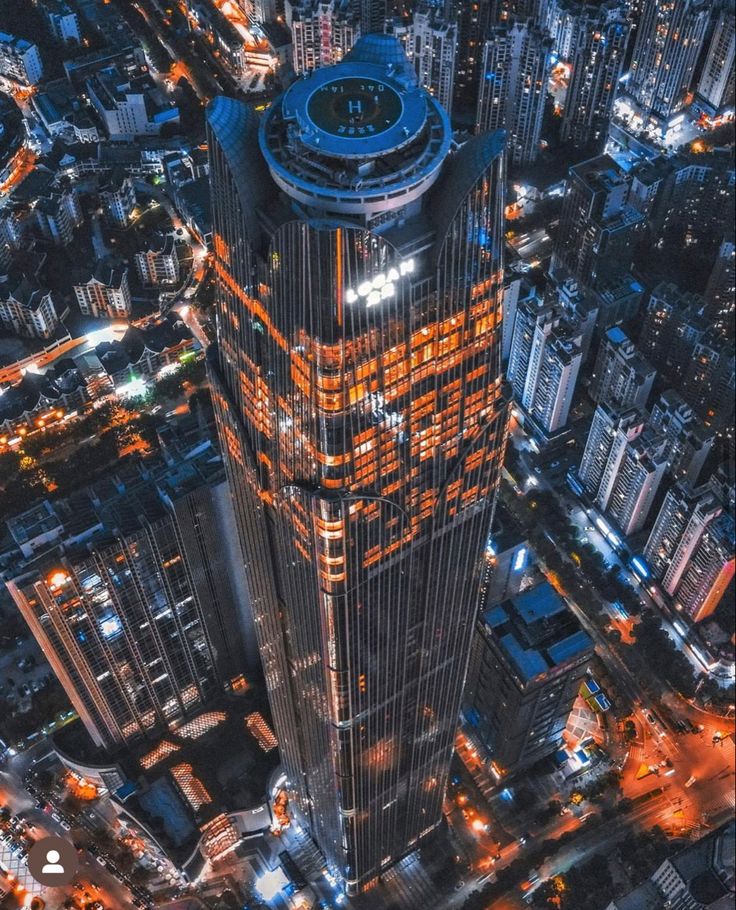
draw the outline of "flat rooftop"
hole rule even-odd
[[[484,613],[483,620],[487,630],[507,659],[511,663],[525,684],[554,668],[581,657],[592,650],[593,643],[563,599],[547,581],[533,588],[515,596]]]

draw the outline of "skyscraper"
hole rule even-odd
[[[260,649],[293,812],[307,824],[334,872],[350,892],[358,891],[435,829],[442,819],[442,804],[480,588],[480,574],[505,442],[507,398],[500,371],[503,216],[503,139],[497,134],[477,136],[453,152],[447,114],[418,81],[398,42],[385,34],[362,37],[342,63],[299,81],[273,103],[260,124],[246,104],[218,97],[208,109],[218,301],[218,347],[209,354],[214,397],[243,541]]]
[[[663,590],[671,597],[676,608],[684,611],[696,621],[700,621],[712,613],[726,593],[734,575],[734,521],[718,494],[717,485],[710,483],[695,489],[685,484],[677,484],[667,493],[646,545],[645,554],[654,575],[660,580]]]
[[[595,412],[580,468],[580,477],[586,490],[600,508],[607,511],[625,535],[630,535],[641,529],[647,518],[667,466],[665,438],[644,429],[644,424],[636,411],[632,409],[619,414],[599,405]]]
[[[685,102],[705,35],[709,17],[709,8],[705,0],[646,0],[639,26],[631,64],[631,76],[626,88],[640,107],[645,126],[650,122],[662,124],[666,129],[671,118],[681,110]]]
[[[547,33],[528,20],[496,27],[490,30],[482,46],[482,57],[476,120],[476,132],[500,129],[507,130],[508,159],[514,164],[519,165],[533,162],[538,155],[549,71],[552,42]]]
[[[413,13],[412,22],[408,29],[407,47],[408,55],[414,66],[420,84],[431,92],[449,113],[452,107],[457,43],[457,24],[448,20],[445,15],[436,7],[422,3]]]
[[[569,14],[571,20],[569,54],[571,73],[566,95],[560,134],[561,140],[570,142],[579,147],[589,147],[599,152],[604,142],[622,69],[631,27],[625,5],[619,0],[608,0],[602,3],[575,3]]]
[[[667,389],[652,407],[650,418],[650,426],[657,432],[668,440],[667,455],[669,471],[674,478],[687,481],[691,486],[696,483],[715,440],[715,433],[705,427],[680,395],[674,389]]]
[[[532,299],[520,303],[517,310],[508,368],[508,377],[513,387],[515,399],[534,423],[548,436],[562,429],[567,422],[581,362],[581,336],[576,327],[561,318],[553,306]]]
[[[697,100],[712,114],[717,114],[725,107],[734,103],[734,61],[736,50],[736,12],[734,0],[723,0],[721,10],[718,15],[697,89]]]
[[[353,4],[348,0],[285,0],[285,18],[292,35],[293,59],[293,70],[298,74],[340,62],[360,34],[360,26]]]
[[[736,246],[733,241],[724,239],[720,246],[718,256],[713,266],[704,295],[705,301],[705,314],[708,320],[716,325],[722,334],[732,338],[735,330],[734,321],[734,313],[736,309]]]
[[[455,108],[464,112],[470,122],[475,116],[478,100],[479,78],[480,68],[483,56],[483,47],[489,28],[494,22],[494,16],[496,12],[494,0],[480,0],[468,3],[457,0],[449,0],[450,7],[458,22],[457,70],[454,81]]]
[[[87,514],[77,515],[63,538],[72,542],[40,552],[36,543],[6,585],[94,742],[112,749],[150,735],[196,711],[240,676],[246,664],[225,549],[217,544],[229,503],[221,501],[218,484],[201,483],[178,494],[148,479],[129,484],[118,478],[113,497],[100,499],[102,491],[93,491],[90,527],[82,535],[80,527]],[[71,511],[81,511],[81,496]],[[220,474],[219,488],[226,486]]]
[[[641,410],[645,408],[657,373],[653,366],[637,352],[636,348],[620,327],[614,326],[607,331],[602,338],[589,389],[590,394],[594,401],[623,410],[634,408]]]
[[[607,154],[570,167],[559,225],[556,231],[552,270],[556,271],[562,267],[585,288],[594,288],[609,281],[627,270],[631,263],[636,242],[645,223],[645,217],[628,203],[629,181],[620,166]]]

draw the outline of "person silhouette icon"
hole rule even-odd
[[[32,845],[28,853],[27,862],[28,869],[34,880],[44,887],[55,888],[63,887],[73,881],[79,867],[79,861],[77,851],[72,841],[62,837],[50,835],[41,838]]]
[[[51,849],[46,853],[46,863],[42,869],[42,874],[57,874],[64,875],[65,871],[64,866],[59,863],[60,858],[60,854],[57,850]]]

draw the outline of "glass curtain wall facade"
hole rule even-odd
[[[395,39],[379,35],[362,38],[342,63],[294,84],[269,110],[262,123],[241,103],[220,97],[208,109],[218,300],[218,346],[209,352],[214,395],[245,553],[255,624],[291,801],[349,892],[361,890],[438,826],[479,596],[480,571],[505,444],[507,401],[500,365],[503,222],[503,134],[481,135],[452,153],[449,121],[437,102],[421,87]]]
[[[216,671],[215,658],[175,522],[166,517],[119,538],[116,543],[77,558],[61,557],[7,583],[11,594],[95,743],[111,749],[153,733],[197,710],[222,688]]]

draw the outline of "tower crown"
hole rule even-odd
[[[398,42],[388,36],[369,35],[359,41],[342,63],[321,69],[293,84],[269,109],[261,125],[260,146],[274,180],[288,195],[305,206],[331,214],[372,216],[400,208],[419,198],[434,183],[450,147],[451,130],[447,113],[418,82]]]

